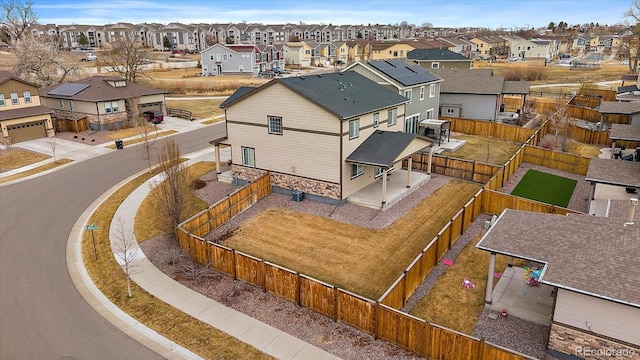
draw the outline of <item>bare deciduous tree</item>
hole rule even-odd
[[[194,261],[189,261],[183,264],[182,273],[193,281],[197,284],[202,279],[206,279],[217,278],[221,276],[220,274],[213,270],[210,263],[203,265]]]
[[[151,157],[152,149],[158,137],[157,127],[154,123],[153,129],[152,127],[146,124],[146,119],[143,117],[138,117],[140,118],[134,121],[137,136],[142,140],[142,147],[143,157],[147,163],[150,174],[152,171],[152,161]]]
[[[555,104],[553,112],[548,112],[547,115],[548,119],[552,122],[554,131],[555,139],[555,145],[559,147],[561,151],[566,151],[566,146],[568,138],[569,120],[570,120],[568,112],[568,104],[566,100],[560,94],[555,100]]]
[[[55,164],[56,163],[58,162],[57,159],[56,154],[57,142],[55,137],[49,137],[48,140],[53,156]]]
[[[58,46],[54,39],[47,37],[40,37],[26,36],[21,39],[14,42],[14,49],[17,60],[14,66],[14,71],[19,77],[42,86],[65,82],[69,78],[79,77],[79,67],[68,53],[60,51]]]
[[[127,232],[125,229],[124,222],[119,217],[117,220],[117,230],[115,235],[114,233],[115,241],[115,256],[125,272],[127,285],[128,297],[132,298],[131,283],[130,275],[134,274],[135,262],[137,258],[138,250],[139,249],[132,231]]]
[[[155,188],[151,193],[154,200],[161,219],[159,223],[168,225],[166,231],[171,232],[174,238],[177,237],[176,228],[178,224],[182,221],[188,195],[189,195],[190,177],[188,169],[180,157],[180,150],[172,138],[164,140],[163,145],[158,154],[159,166],[162,171],[163,181],[152,184]]]
[[[629,30],[634,34],[620,47],[621,55],[622,55],[629,59],[629,69],[630,73],[635,74],[638,69],[638,64],[640,57],[640,0],[633,0],[631,8],[624,13],[624,17],[627,18],[627,22],[631,22]]]
[[[29,27],[37,24],[37,16],[33,8],[33,2],[30,0],[0,0],[1,13],[0,14],[0,28],[4,29],[9,39],[13,41],[21,39],[27,34]]]
[[[144,75],[143,71],[143,65],[145,65],[150,57],[150,52],[138,39],[128,40],[124,38],[120,38],[106,46],[107,51],[103,52],[103,61],[111,70],[120,74],[128,81],[135,82],[139,77]]]

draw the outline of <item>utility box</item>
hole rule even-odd
[[[115,141],[116,149],[118,150],[122,150],[123,148],[123,140],[117,140]]]
[[[303,201],[304,197],[304,193],[296,190],[297,191],[293,191],[292,196],[293,201],[299,202]]]

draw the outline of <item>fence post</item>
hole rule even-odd
[[[338,298],[339,300],[338,292],[338,288],[334,286],[333,288],[334,290],[334,309],[333,320],[337,322],[339,313],[339,303]]]
[[[233,273],[233,278],[236,279],[237,279],[237,266],[235,249],[231,249],[232,255]]]
[[[475,358],[477,360],[483,360],[484,356],[484,352],[485,344],[484,338],[481,338],[479,344],[478,351]]]
[[[301,280],[300,273],[298,272],[296,272],[297,280],[297,289],[296,302],[298,306],[301,306]]]

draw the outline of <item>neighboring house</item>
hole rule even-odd
[[[441,38],[443,37],[436,39],[439,41],[449,45],[448,49],[454,52],[462,55],[468,58],[475,58],[476,52],[476,44],[473,43],[467,40],[462,37],[457,37]],[[453,45],[453,50],[449,47]]]
[[[551,41],[547,40],[529,40],[515,36],[505,36],[505,38],[510,47],[510,52],[509,57],[516,57],[522,59],[545,59],[550,60],[557,55],[552,47]]]
[[[471,69],[473,65],[473,60],[461,54],[445,49],[416,49],[409,52],[407,58],[415,62],[425,69]]]
[[[379,84],[384,86],[409,100],[405,108],[404,132],[425,135],[424,130],[420,131],[420,121],[427,119],[437,119],[439,114],[440,87],[441,79],[415,64],[411,64],[399,59],[391,59],[389,60],[375,60],[354,63],[348,66],[344,71],[354,71]]]
[[[403,160],[431,145],[430,141],[412,134],[402,132],[404,122],[406,98],[355,72],[345,72],[275,79],[257,88],[241,88],[219,106],[225,110],[227,130],[227,137],[217,142],[231,146],[232,173],[235,180],[249,181],[263,171],[270,171],[273,189],[284,192],[301,191],[315,199],[332,203],[340,203],[359,190],[377,181],[387,182],[387,172],[402,168]]]
[[[291,42],[284,45],[284,55],[285,63],[289,66],[300,68],[305,67],[311,66],[312,48],[305,42]]]
[[[369,59],[370,53],[371,42],[367,39],[353,39],[355,40],[350,40],[346,42],[348,49],[348,57],[347,62],[361,61],[365,61]]]
[[[54,132],[51,117],[53,111],[45,106],[41,105],[41,100],[38,94],[38,87],[35,85],[19,78],[12,73],[5,71],[0,71],[0,122],[1,138],[12,143],[53,136]]]
[[[580,35],[573,39],[572,46],[572,50],[576,53],[583,53],[589,50],[592,38],[591,36],[585,35]]]
[[[124,78],[111,76],[95,76],[76,81],[44,87],[40,89],[39,93],[43,103],[54,111],[53,117],[57,120],[80,121],[86,121],[91,130],[108,130],[131,125],[131,120],[136,119],[145,111],[165,111],[165,91],[126,81]]]
[[[447,117],[475,119],[480,120],[497,121],[504,95],[518,95],[521,99],[519,107],[522,113],[525,98],[529,91],[529,83],[522,81],[506,81],[503,76],[493,76],[491,69],[476,70],[432,69],[431,72],[443,80],[440,90],[440,116]]]
[[[201,56],[202,72],[204,76],[229,75],[244,75],[257,76],[259,72],[267,68],[266,57],[265,52],[265,60],[258,56],[258,48],[254,45],[249,44],[243,45],[238,45],[230,44],[228,45],[216,44],[200,52]]]
[[[544,264],[539,280],[543,284],[553,287],[555,296],[552,310],[547,352],[563,359],[590,358],[590,354],[599,359],[610,358],[638,359],[640,355],[640,340],[638,328],[640,320],[640,268],[637,255],[640,251],[640,216],[633,216],[634,209],[623,210],[620,217],[606,217],[572,214],[567,216],[506,209],[478,243],[477,248],[492,253],[488,272],[492,278],[495,271],[503,271],[494,267],[496,253]],[[605,160],[636,167],[636,184],[640,178],[640,163],[615,160]],[[487,288],[485,302],[490,305],[493,301],[493,292]],[[627,209],[637,207],[637,199],[627,202]],[[492,279],[488,279],[488,288],[492,283]]]
[[[414,45],[408,42],[390,41],[378,41],[372,42],[371,49],[371,60],[394,59],[404,59],[410,51],[415,49]]]
[[[509,55],[510,49],[506,39],[498,36],[480,36],[472,38],[468,40],[476,44],[477,53],[478,57],[486,60],[490,59],[494,59],[502,57],[506,57]]]

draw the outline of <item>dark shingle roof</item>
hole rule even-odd
[[[616,159],[591,158],[585,179],[587,181],[592,181],[598,183],[621,186],[640,188],[640,162],[625,161]]]
[[[416,137],[416,134],[400,132],[393,132],[377,130],[372,134],[354,151],[346,159],[347,162],[369,165],[373,166],[390,167],[396,159],[409,145]]]
[[[59,98],[67,98],[77,100],[94,102],[116,100],[132,98],[148,95],[164,94],[168,91],[155,89],[147,86],[127,81],[126,86],[120,87],[111,86],[108,82],[125,81],[124,78],[112,76],[95,76],[63,84],[57,84],[41,88],[39,91],[40,96]],[[88,85],[87,87],[71,95],[56,95],[56,90],[71,86],[68,84],[77,84],[79,89],[83,85]]]
[[[525,95],[529,94],[530,88],[530,83],[527,81],[504,81],[502,92],[504,94],[525,94]]]
[[[640,251],[640,224],[625,226],[625,219],[598,217],[583,215],[566,216],[506,209],[477,245],[480,249],[545,263],[541,279],[543,283],[635,306],[640,308],[640,266],[637,266],[637,255]]]
[[[47,107],[41,105],[37,106],[32,106],[9,110],[0,111],[0,120],[16,119],[25,117],[41,115],[46,114],[51,114],[54,112]]]
[[[224,109],[227,105],[233,102],[237,99],[254,90],[258,88],[254,87],[242,86],[235,92],[219,105],[219,107]]]
[[[454,52],[447,49],[437,48],[432,49],[416,49],[412,50],[407,53],[407,58],[409,59],[423,61],[466,61],[471,62],[472,60],[465,56]]]
[[[639,90],[636,84],[632,85],[622,86],[617,88],[617,92],[618,94],[630,92],[637,91]]]
[[[611,140],[621,140],[636,141],[640,141],[640,127],[636,127],[628,124],[611,124],[611,127],[609,136]]]
[[[354,117],[367,113],[405,103],[408,99],[354,72],[347,72],[297,77],[281,78],[274,80],[343,119]]]
[[[435,76],[420,66],[415,64],[409,64],[402,60],[396,59],[389,59],[387,60],[377,60],[367,61],[366,63],[389,77],[404,86],[410,86],[437,81],[439,78]]]

